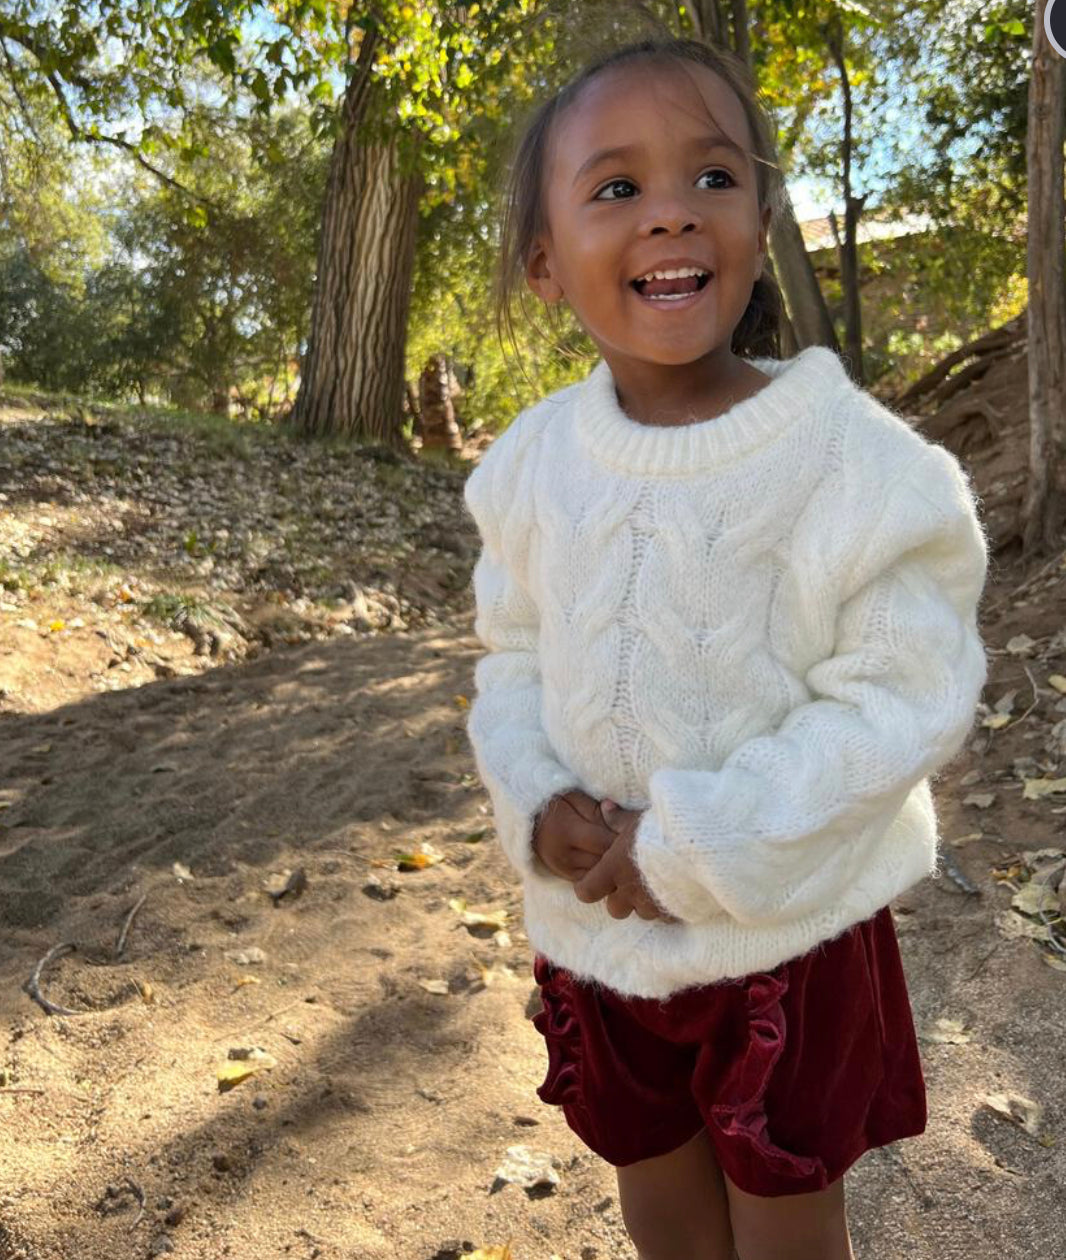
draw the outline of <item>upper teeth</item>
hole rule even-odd
[[[678,269],[655,271],[638,278],[641,282],[653,279],[671,279],[692,276],[699,276],[709,274],[702,269],[693,267],[685,267]]]

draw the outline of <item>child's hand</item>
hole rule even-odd
[[[583,877],[609,849],[614,840],[614,833],[605,823],[597,800],[577,788],[552,798],[535,823],[532,842],[534,850],[548,869],[562,878],[574,882]]]
[[[617,837],[607,852],[584,877],[580,878],[575,885],[575,893],[582,902],[591,903],[607,897],[607,908],[612,917],[624,919],[634,910],[643,919],[661,919],[667,922],[682,922],[658,906],[644,885],[639,869],[631,859],[636,832],[642,813],[625,809],[606,798],[601,804],[601,813]]]

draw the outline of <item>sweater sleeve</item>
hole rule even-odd
[[[929,442],[889,488],[879,520],[840,572],[833,654],[813,664],[804,677],[812,699],[790,711],[777,730],[742,742],[716,771],[662,768],[649,778],[649,807],[638,826],[633,856],[650,891],[665,908],[690,922],[726,915],[747,926],[781,925],[816,912],[848,892],[913,789],[956,756],[968,735],[988,672],[976,612],[987,572],[987,544],[966,473],[947,449]]]
[[[486,650],[475,667],[476,696],[469,711],[467,727],[478,770],[492,803],[497,836],[507,858],[520,874],[550,874],[530,847],[535,818],[553,796],[581,785],[576,775],[558,759],[540,721],[542,686],[537,653],[539,622],[538,610],[525,585],[523,561],[528,548],[528,523],[522,519],[524,496],[519,492],[516,450],[518,434],[509,430],[494,442],[465,484],[464,497],[481,535],[482,549],[473,574],[476,613],[474,631]]]

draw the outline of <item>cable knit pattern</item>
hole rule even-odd
[[[608,364],[523,412],[485,453],[464,490],[484,545],[474,573],[475,632],[487,650],[477,664],[468,731],[504,851],[524,881],[526,929],[532,946],[558,965],[630,996],[663,997],[690,986],[768,970],[865,919],[936,867],[938,834],[930,779],[959,751],[971,726],[988,668],[976,621],[989,556],[972,489],[958,461],[850,381],[834,353],[814,346],[790,361],[754,360],[771,382],[720,416],[678,427],[637,423],[621,410]],[[604,900],[587,906],[536,858],[530,846],[534,818],[552,796],[574,787],[643,812],[633,853],[649,891],[681,923],[611,918]]]

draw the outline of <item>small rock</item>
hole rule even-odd
[[[239,965],[247,965],[262,964],[266,959],[266,955],[263,950],[258,947],[252,947],[242,950],[225,951],[225,957]]]
[[[266,1096],[260,1093],[253,1098],[252,1105],[257,1110],[264,1110],[268,1105],[268,1100]]]
[[[528,1190],[538,1187],[545,1187],[553,1189],[559,1184],[560,1178],[553,1165],[554,1161],[552,1156],[524,1145],[516,1145],[506,1148],[506,1157],[495,1172],[496,1181],[518,1185]]]
[[[392,880],[384,884],[377,875],[370,874],[362,888],[363,893],[369,897],[381,901],[386,901],[395,897],[401,889]]]
[[[177,1226],[183,1220],[186,1213],[186,1208],[182,1205],[176,1205],[167,1214],[164,1219],[164,1223],[169,1227]]]
[[[150,1254],[154,1256],[172,1252],[176,1249],[173,1241],[170,1236],[164,1233],[159,1235],[151,1245]]]

